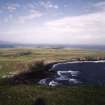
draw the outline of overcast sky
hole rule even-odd
[[[105,45],[105,0],[0,0],[0,40],[7,41],[23,43],[41,43],[60,44],[86,44]]]

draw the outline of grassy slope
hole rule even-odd
[[[9,86],[5,85],[7,86],[0,86],[0,105],[32,105],[39,97],[43,99],[46,103],[46,105],[105,105],[105,87],[95,87],[89,86],[91,87],[81,86],[65,87],[54,87],[54,88],[35,85],[23,85]]]
[[[0,105],[31,105],[36,101],[38,97],[40,97],[45,101],[47,105],[105,105],[105,87],[81,86],[62,87],[48,87],[36,85],[26,85],[20,84],[22,85],[17,85],[3,84],[0,83]],[[0,77],[1,77],[6,74],[7,74],[12,71],[16,71],[21,70],[25,68],[27,68],[27,64],[31,61],[41,59],[49,61],[61,60],[66,59],[76,58],[89,56],[94,57],[105,57],[105,52],[101,52],[89,50],[73,49],[31,49],[0,49]],[[18,54],[22,52],[28,52],[26,51],[30,51],[33,53],[29,55],[25,55],[19,56]]]
[[[75,49],[45,49],[38,48],[34,49],[0,49],[0,61],[17,61],[32,60],[36,59],[51,60],[59,60],[68,59],[80,57],[91,56],[93,57],[100,56],[102,57],[105,56],[105,52],[103,52],[92,50]],[[23,52],[27,52],[29,51],[32,53],[28,55],[21,56],[19,54]]]

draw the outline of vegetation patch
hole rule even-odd
[[[45,64],[44,61],[35,61],[37,62],[33,62],[29,64],[28,70],[23,71],[19,73],[10,75],[10,78],[8,78],[8,82],[11,82],[13,84],[30,84],[34,83],[35,84],[36,83],[41,79],[48,77],[52,75],[52,72],[49,72],[49,70],[51,66],[50,65],[52,64]]]
[[[37,81],[41,78],[43,78],[49,75],[52,75],[52,73],[50,74],[48,70],[50,69],[54,62],[55,63],[64,61],[83,60],[93,60],[93,58],[98,60],[98,59],[102,60],[101,59],[105,58],[105,52],[103,51],[90,50],[78,49],[45,49],[37,48],[35,49],[0,49],[0,67],[1,65],[0,72],[0,105],[35,105],[39,104],[39,105],[43,104],[48,105],[105,105],[105,87],[103,86],[68,86],[52,87],[44,86],[36,84]],[[10,53],[15,52],[15,54],[19,54],[21,52],[28,52],[28,51],[32,52],[28,55],[21,54],[18,56],[12,56],[3,57],[2,54],[4,54],[4,53],[8,55]],[[14,76],[9,79],[7,78],[2,78],[2,76],[7,75],[10,73],[14,73]]]

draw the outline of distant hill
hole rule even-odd
[[[0,45],[3,44],[1,45],[5,44],[3,45],[10,44],[15,44],[13,43],[8,41],[4,41],[0,40]]]
[[[12,44],[10,42],[6,41],[1,41],[0,39],[0,44]]]
[[[62,44],[27,44],[15,43],[7,41],[4,41],[0,40],[0,48],[53,48],[57,49],[66,48],[77,48],[90,49],[104,50],[105,52],[105,46],[103,45],[76,45]]]
[[[0,40],[0,48],[14,48],[15,46],[15,44],[11,42],[5,41]]]

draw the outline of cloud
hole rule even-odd
[[[1,36],[9,40],[13,39],[14,40],[19,42],[19,41],[24,43],[28,42],[29,43],[49,43],[54,44],[58,43],[67,44],[90,44],[105,45],[105,8],[104,2],[97,2],[99,3],[91,4],[91,11],[93,12],[89,12],[78,16],[69,16],[61,17],[60,18],[55,20],[51,20],[43,21],[44,22],[40,24],[42,25],[31,24],[31,21],[28,25],[27,21],[30,21],[34,19],[34,22],[36,22],[35,18],[41,17],[43,15],[42,12],[40,12],[38,8],[34,8],[34,5],[30,5],[30,6],[27,11],[23,15],[18,17],[18,21],[16,22],[21,22],[25,24],[13,25],[15,26],[10,29],[8,29],[8,33],[6,32]],[[59,6],[57,7],[56,5],[51,3],[47,1],[47,2],[48,3],[44,2],[41,3],[42,7],[47,8],[45,9],[53,8],[59,8]],[[12,18],[12,16],[9,17]],[[18,38],[16,37],[17,35],[18,37]],[[94,9],[95,11],[92,10]],[[53,6],[55,5],[55,7]],[[8,21],[7,19],[6,21]],[[25,41],[24,39],[25,37]],[[43,17],[42,18],[43,20]]]
[[[51,21],[46,24],[49,29],[55,31],[53,32],[57,32],[57,33],[62,35],[63,33],[65,36],[65,40],[72,43],[78,43],[83,44],[81,43],[90,44],[104,44],[105,40],[105,17],[104,19],[105,15],[105,11],[100,12],[88,14],[77,16],[70,16],[62,18],[57,20]]]
[[[16,9],[20,7],[20,5],[15,3],[9,3],[8,5],[8,3],[5,5],[3,5],[2,9],[9,12],[13,12],[17,10]]]
[[[70,16],[66,17],[56,20],[50,21],[46,23],[45,24],[45,25],[40,27],[36,26],[26,26],[26,25],[22,27],[22,26],[17,27],[13,30],[14,29],[11,29],[12,31],[9,30],[9,32],[8,38],[10,39],[9,37],[13,37],[11,38],[13,39],[19,42],[19,41],[24,43],[28,42],[29,43],[45,43],[58,44],[62,43],[63,44],[89,44],[105,45],[105,17],[105,12],[101,11],[103,12],[100,12],[88,14],[77,16]],[[18,39],[16,36],[13,35],[18,35]],[[24,39],[25,37],[25,41]]]
[[[58,9],[58,5],[54,5],[50,4],[49,3],[48,8],[53,8]]]
[[[89,5],[88,6],[86,9],[86,11],[90,13],[99,12],[105,11],[105,1],[99,1],[95,3],[92,3]]]
[[[94,30],[94,26],[96,30],[96,27],[100,29],[101,28],[102,30],[102,27],[100,27],[103,23],[104,25],[103,21],[105,21],[104,17],[102,16],[105,16],[105,12],[101,12],[99,13],[93,13],[84,15],[76,16],[71,16],[65,17],[61,19],[56,20],[48,22],[47,24],[48,26],[49,27],[56,30],[60,30],[70,32],[77,32],[74,30],[78,29],[79,32],[81,28],[81,31],[85,30],[84,29],[88,30],[86,29],[93,30]]]
[[[16,7],[10,6],[8,6],[7,9],[11,12],[15,11],[16,9]]]
[[[23,23],[27,21],[31,20],[35,18],[37,18],[42,16],[42,13],[39,11],[31,9],[29,14],[23,16],[19,16],[18,19],[19,22]]]
[[[98,2],[92,5],[94,6],[92,7],[99,8],[97,9],[102,8],[103,10],[103,6],[105,9],[105,1],[100,1],[102,2]]]
[[[8,16],[3,19],[4,24],[5,23],[7,23],[12,20],[13,20],[13,16],[14,15],[10,14]]]
[[[52,4],[50,1],[42,1],[41,0],[40,5],[46,9],[53,8],[54,9],[58,9],[60,7],[56,4]]]
[[[0,10],[0,14],[4,11]]]

